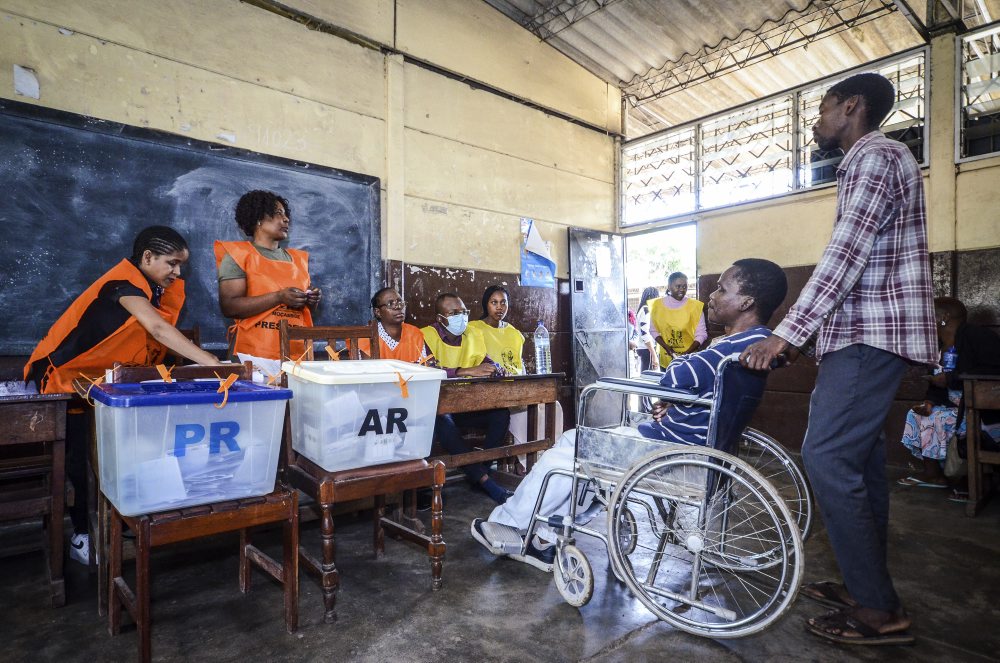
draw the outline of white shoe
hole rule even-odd
[[[69,553],[71,559],[89,567],[89,557],[90,553],[89,534],[74,534],[70,540],[70,548]]]

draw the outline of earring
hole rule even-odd
[[[946,321],[944,320],[940,320],[939,325],[943,327],[946,326]]]

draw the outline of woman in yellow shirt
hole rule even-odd
[[[492,285],[485,290],[482,300],[483,314],[479,320],[471,321],[468,326],[481,332],[485,342],[487,356],[499,365],[502,371],[508,375],[524,375],[523,357],[524,335],[505,320],[509,310],[509,293],[502,285]],[[517,443],[532,441],[528,436],[527,415],[526,408],[512,408],[509,430]],[[556,401],[555,431],[556,439],[562,433],[563,414],[561,405]],[[539,429],[544,431],[544,408],[539,408]]]
[[[479,320],[470,321],[468,326],[481,332],[486,343],[486,353],[494,362],[498,363],[503,372],[508,375],[517,375],[524,374],[522,355],[524,340],[523,334],[505,320],[509,307],[509,294],[503,286],[495,285],[487,288],[482,299],[483,313]]]

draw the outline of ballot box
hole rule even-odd
[[[228,397],[220,390],[220,380],[96,384],[89,392],[95,403],[98,459],[101,490],[122,515],[131,516],[227,500],[268,494],[274,487],[286,405],[293,392],[237,380],[228,388]]]
[[[443,370],[395,360],[285,362],[282,367],[294,396],[290,406],[293,449],[326,470],[335,471],[393,462],[423,458],[430,453],[440,385],[446,374]]]

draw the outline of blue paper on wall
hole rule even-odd
[[[551,256],[548,245],[542,240],[532,220],[528,219],[522,219],[522,229],[527,222],[526,238],[521,249],[521,286],[528,286],[555,288],[555,263]]]

